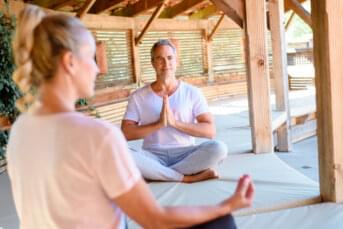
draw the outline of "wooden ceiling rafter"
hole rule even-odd
[[[218,11],[217,7],[214,5],[212,4],[204,8],[192,13],[189,17],[189,19],[207,19],[211,16],[217,13]]]
[[[284,0],[284,9],[286,13],[288,11],[293,9],[290,8],[290,6],[287,2],[287,0]],[[301,4],[309,0],[299,0],[297,1]]]
[[[217,31],[225,16],[225,14],[223,13],[221,13],[221,16],[216,24],[210,34],[207,38],[207,41],[212,41],[213,37]]]
[[[51,2],[47,7],[54,10],[57,10],[66,6],[69,6],[75,4],[75,0],[59,0],[55,1],[51,1]]]
[[[98,14],[103,13],[103,12],[112,10],[119,4],[125,1],[126,0],[96,0],[95,4],[93,5],[89,11],[91,13]]]
[[[135,38],[135,45],[138,46],[141,42],[141,41],[151,25],[159,16],[164,9],[166,5],[167,0],[161,2],[155,10],[151,17],[149,19],[147,23],[140,34],[139,35],[139,36]]]
[[[179,3],[169,8],[167,8],[161,13],[160,18],[173,18],[195,7],[203,3],[206,0],[184,0]]]
[[[89,10],[94,4],[97,1],[95,0],[86,0],[84,4],[81,8],[77,13],[76,17],[80,18],[81,20],[82,18]]]
[[[287,31],[295,15],[295,12],[293,11],[287,20],[285,24],[285,30]]]
[[[117,11],[114,11],[112,15],[117,16],[123,16],[132,17],[152,9],[161,4],[165,1],[162,0],[141,0],[137,2],[124,8]]]
[[[211,0],[212,3],[216,5],[218,9],[220,9],[232,20],[242,28],[243,28],[243,24],[245,16],[244,9],[245,5],[243,0]]]
[[[286,5],[292,10],[308,25],[312,28],[312,22],[311,15],[302,5],[300,1],[296,0],[286,0]]]

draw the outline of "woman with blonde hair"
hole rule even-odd
[[[21,89],[24,95],[18,103],[25,110],[13,125],[8,146],[8,167],[16,209],[20,220],[21,228],[47,229],[58,228],[126,228],[124,213],[145,228],[178,228],[194,226],[196,228],[234,228],[235,224],[230,214],[234,210],[249,206],[252,202],[254,190],[251,179],[244,175],[239,181],[235,192],[231,197],[216,205],[199,207],[162,207],[156,202],[130,156],[125,139],[118,128],[102,121],[93,119],[75,111],[74,103],[77,99],[92,96],[94,92],[94,83],[98,68],[94,60],[95,50],[95,42],[91,34],[77,18],[60,14],[47,15],[38,7],[28,6],[19,15],[15,40],[13,45],[17,69],[14,74],[14,79]]]

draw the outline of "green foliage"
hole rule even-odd
[[[18,116],[19,112],[15,105],[16,100],[20,97],[20,93],[16,85],[12,79],[12,75],[15,67],[12,53],[12,49],[11,45],[12,37],[15,27],[15,17],[9,17],[4,14],[0,11],[0,73],[1,71],[0,80],[0,115],[3,115],[7,117],[12,121]]]
[[[8,139],[8,131],[0,131],[0,160],[4,157],[6,149],[6,147]]]
[[[297,40],[308,37],[309,36],[312,34],[312,30],[299,16],[295,15],[295,16],[292,23],[293,23],[292,28],[290,31],[290,35],[292,39],[293,40]]]
[[[286,31],[287,40],[288,42],[307,41],[312,37],[312,30],[309,25],[308,25],[296,14],[295,14],[293,19],[287,32]],[[311,12],[311,1],[306,1],[301,5],[309,12]],[[287,18],[291,15],[292,11],[289,11],[286,15]]]
[[[89,105],[89,101],[87,99],[83,98],[81,99],[80,99],[76,102],[76,106],[79,106],[80,107]]]
[[[14,16],[7,16],[4,12],[0,12],[0,76],[0,116],[4,116],[8,118],[12,123],[19,114],[19,112],[15,105],[16,101],[21,95],[16,85],[12,79],[12,75],[15,67],[12,53],[12,49],[11,44],[13,35],[15,28],[15,20]],[[0,131],[0,159],[4,155],[7,143],[8,137],[8,131]]]
[[[79,99],[76,103],[76,107],[86,107],[86,112],[93,116],[94,117],[99,118],[101,117],[97,110],[96,109],[94,105],[92,105],[90,101],[86,98],[81,98],[83,99]]]

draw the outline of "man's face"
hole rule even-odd
[[[152,60],[152,64],[155,70],[157,77],[170,77],[170,76],[174,77],[175,75],[177,62],[176,60],[176,56],[173,50],[170,46],[166,45],[161,45],[156,48],[155,51],[154,59]]]

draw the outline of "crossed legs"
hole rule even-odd
[[[219,141],[208,141],[199,145],[186,147],[159,150],[153,149],[143,150],[141,151],[131,150],[134,159],[144,178],[151,180],[168,181],[180,181],[189,183],[208,179],[217,178],[217,173],[212,169],[227,156],[227,148],[225,144]]]

